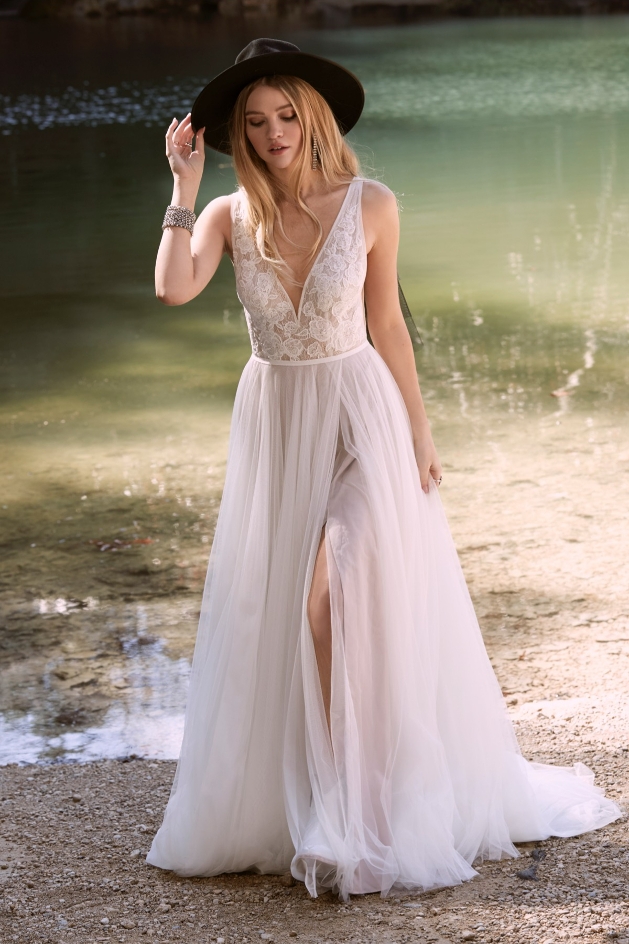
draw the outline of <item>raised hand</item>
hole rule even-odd
[[[203,132],[203,127],[196,134],[196,148],[193,150],[193,141],[195,136],[191,124],[191,114],[189,113],[180,124],[174,117],[166,133],[166,154],[175,180],[182,180],[199,183],[203,172],[205,156]]]

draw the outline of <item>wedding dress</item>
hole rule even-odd
[[[245,311],[254,352],[244,369],[235,398],[224,492],[211,555],[192,668],[182,750],[164,819],[146,861],[186,877],[252,870],[276,873],[289,869],[315,895],[331,887],[341,895],[454,885],[475,876],[474,860],[518,855],[513,842],[577,835],[612,822],[622,813],[595,785],[587,767],[562,768],[527,762],[520,753],[483,641],[436,487],[422,492],[404,400],[385,362],[367,341],[362,294],[367,265],[361,206],[362,178],[355,178],[305,283],[298,311],[245,227],[246,193],[240,189],[232,201],[233,254],[238,294]],[[332,617],[332,695],[328,729],[307,610],[307,598],[321,531],[324,523]]]

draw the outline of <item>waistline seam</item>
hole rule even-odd
[[[351,350],[334,355],[318,358],[304,360],[280,361],[268,360],[251,353],[251,359],[263,364],[270,366],[283,366],[296,367],[324,363],[342,359],[359,352],[369,346],[369,342],[366,338],[361,344]]]

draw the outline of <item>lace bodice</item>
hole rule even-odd
[[[342,205],[327,238],[320,248],[305,282],[297,311],[272,266],[262,258],[255,241],[245,227],[247,197],[244,190],[237,191],[232,200],[232,246],[238,296],[244,308],[254,355],[269,362],[301,362],[334,356],[345,353],[362,344],[367,339],[363,301],[363,289],[367,266],[361,207],[362,178],[353,178]]]

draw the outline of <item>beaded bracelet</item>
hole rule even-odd
[[[162,226],[162,230],[169,226],[173,226],[185,228],[192,234],[195,221],[197,217],[194,213],[186,207],[181,206],[169,205],[166,210]]]

